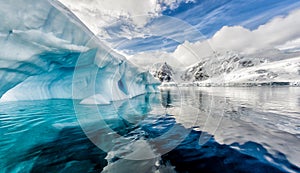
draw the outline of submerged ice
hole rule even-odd
[[[117,101],[113,104],[88,106],[80,104],[78,100],[60,99],[33,101],[24,101],[0,103],[0,130],[3,135],[0,139],[0,172],[101,172],[134,172],[138,170],[145,172],[294,172],[300,172],[299,127],[299,106],[298,102],[300,91],[297,87],[289,88],[284,87],[280,88],[249,88],[245,88],[204,88],[166,89],[158,93],[145,94],[128,100]]]
[[[83,103],[106,103],[113,100],[118,100],[135,96],[145,92],[148,74],[140,71],[134,67],[120,55],[111,50],[100,42],[70,11],[57,1],[53,0],[49,1],[45,0],[31,0],[22,2],[15,0],[5,2],[0,2],[0,18],[1,22],[0,29],[0,43],[1,47],[0,56],[0,77],[1,81],[0,86],[0,93],[1,101],[34,100],[42,99],[61,98],[86,99]]]

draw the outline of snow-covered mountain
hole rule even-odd
[[[211,78],[225,74],[227,74],[242,68],[252,67],[263,63],[267,61],[266,60],[257,58],[250,58],[234,53],[230,52],[225,53],[227,54],[221,55],[217,53],[213,55],[205,58],[196,64],[189,67],[184,71],[181,77],[182,80],[185,81],[194,82],[207,80],[207,79]]]
[[[214,55],[205,58],[193,65],[183,69],[174,68],[171,78],[177,79],[169,82],[164,80],[163,86],[183,85],[186,86],[241,86],[270,85],[298,85],[300,81],[300,56],[296,56],[299,54],[289,54],[274,50],[269,50],[264,52],[257,52],[256,54],[248,55],[243,55],[229,51],[223,54],[215,52]],[[162,69],[159,73],[164,73]],[[168,65],[171,69],[173,68]]]
[[[157,79],[161,82],[174,82],[173,75],[174,77],[174,72],[172,67],[165,62],[166,63],[158,63],[152,66],[152,69],[151,67],[150,72],[153,76],[153,77]]]

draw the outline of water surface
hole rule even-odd
[[[0,172],[114,172],[239,172],[300,172],[300,89],[291,87],[261,87],[259,88],[181,88],[165,89],[158,93],[142,95],[132,99],[115,102],[109,105],[93,106],[81,105],[75,100],[54,100],[9,102],[0,104],[0,131],[1,135],[0,144]]]

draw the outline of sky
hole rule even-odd
[[[183,48],[190,47],[195,52],[204,55],[212,53],[205,50],[230,50],[249,53],[264,49],[277,48],[284,49],[296,49],[300,48],[300,10],[300,1],[296,0],[253,0],[249,1],[241,0],[138,0],[60,0],[64,4],[69,8],[100,38],[110,46],[119,51],[129,56],[144,54],[148,52],[156,52],[158,51],[177,54],[181,54]]]
[[[196,1],[183,2],[179,3],[177,8],[167,8],[161,13],[165,16],[157,18],[148,26],[161,28],[161,22],[157,21],[160,19],[164,21],[170,20],[166,16],[172,17],[182,20],[182,21],[176,23],[187,23],[187,28],[192,27],[200,33],[194,33],[194,31],[183,39],[176,39],[177,43],[172,39],[167,40],[167,45],[165,37],[166,36],[170,37],[171,34],[167,34],[160,30],[161,32],[153,31],[153,35],[162,35],[160,36],[154,36],[145,38],[142,36],[135,38],[128,38],[122,37],[115,40],[118,41],[123,40],[127,44],[121,44],[118,48],[128,50],[133,52],[159,49],[161,47],[155,47],[154,45],[166,44],[170,49],[168,50],[174,50],[181,43],[187,40],[193,42],[203,39],[203,37],[210,38],[224,26],[241,26],[248,29],[253,30],[257,29],[261,25],[265,24],[273,18],[279,16],[286,16],[292,11],[300,8],[300,1],[294,0],[256,0],[252,1],[238,0],[194,0]],[[182,28],[174,26],[166,29],[170,33],[175,34],[182,33]],[[114,29],[108,27],[107,30]],[[117,35],[118,31],[114,33],[111,33]],[[171,21],[166,23],[172,23]]]
[[[193,3],[183,4],[174,10],[167,10],[163,11],[163,14],[170,16],[176,17],[185,21],[194,26],[201,31],[204,35],[211,36],[223,26],[228,26],[239,25],[251,29],[256,29],[260,25],[265,23],[274,17],[280,15],[287,15],[291,10],[296,9],[300,7],[300,2],[296,0],[254,0],[250,1],[240,0],[199,0]]]

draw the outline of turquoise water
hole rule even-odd
[[[159,93],[142,95],[132,99],[115,102],[109,105],[94,106],[88,105],[81,105],[75,100],[54,100],[9,102],[0,104],[0,131],[1,135],[0,144],[0,172],[106,172],[300,172],[300,88],[265,88],[188,88],[163,90]]]

